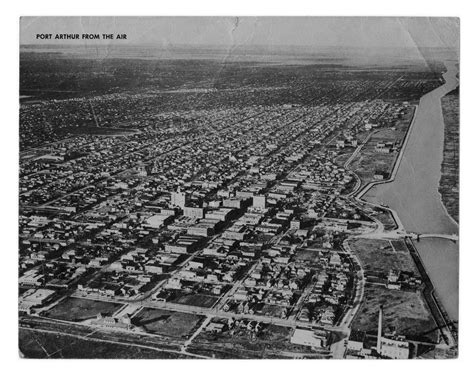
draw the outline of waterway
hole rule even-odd
[[[446,83],[423,96],[420,100],[416,115],[412,123],[413,127],[393,182],[378,185],[372,188],[364,197],[367,201],[386,204],[397,213],[406,231],[420,233],[458,234],[458,224],[450,217],[442,203],[438,189],[441,176],[441,164],[443,159],[444,125],[441,104],[441,98],[459,85],[456,75],[458,71],[455,62],[446,62],[447,71],[443,74]],[[416,243],[416,247],[420,255],[442,303],[451,318],[457,321],[458,317],[458,273],[459,253],[458,244],[445,239],[429,238]]]

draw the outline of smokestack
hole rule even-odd
[[[378,329],[377,340],[377,353],[380,354],[381,354],[381,346],[382,334],[383,316],[383,306],[381,305],[379,309]]]

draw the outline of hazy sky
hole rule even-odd
[[[294,45],[314,47],[323,46],[388,47],[453,47],[457,49],[459,45],[459,18],[436,18],[338,17],[22,17],[20,21],[20,44],[31,44],[66,43],[60,40],[36,40],[36,34],[45,33],[55,34],[60,33],[74,34],[91,33],[127,33],[127,41],[119,40],[88,41],[93,44],[140,44],[144,43],[164,46],[172,44],[239,45]],[[72,41],[66,42],[84,45],[84,41]]]

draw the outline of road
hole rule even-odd
[[[185,350],[199,334],[203,329],[205,329],[210,322],[213,317],[214,316],[208,315],[206,318],[198,328],[191,336],[188,340],[185,341],[182,347],[182,351],[186,351]]]
[[[133,314],[138,306],[176,310],[184,312],[202,315],[206,317],[199,327],[184,344],[180,351],[172,351],[176,353],[188,355],[186,349],[199,334],[207,325],[210,321],[212,317],[217,316],[227,318],[242,318],[289,327],[299,326],[310,328],[315,327],[311,324],[306,322],[296,320],[296,318],[287,319],[270,317],[253,314],[239,314],[222,311],[222,307],[228,297],[233,294],[258,263],[258,260],[242,279],[236,282],[231,289],[220,300],[221,305],[214,308],[203,308],[192,306],[154,301],[150,299],[151,294],[133,301],[127,300],[120,300],[113,298],[100,297],[98,300],[118,302],[127,305],[119,310],[122,315],[126,310]],[[318,326],[329,331],[337,331],[348,335],[350,325],[360,306],[364,291],[364,281],[362,277],[357,283],[355,298],[356,305],[347,312],[339,326]],[[368,141],[373,133],[368,135],[363,144],[358,146],[345,165],[346,168],[357,155],[361,149]],[[337,352],[338,356],[341,349],[338,344],[332,352]],[[312,126],[305,130],[298,134],[303,136]],[[348,244],[346,247],[346,253],[351,254]],[[122,344],[122,342],[109,340],[112,343]],[[295,119],[295,121],[300,120],[303,116]],[[56,199],[48,202],[47,205],[55,201]],[[152,291],[157,292],[159,286]],[[360,188],[360,181],[356,188]],[[157,350],[159,348],[150,347]],[[125,169],[122,173],[129,170]],[[74,190],[71,194],[78,191]],[[60,198],[68,196],[65,195]],[[111,175],[116,176],[117,174]]]

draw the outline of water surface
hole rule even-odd
[[[398,214],[406,231],[419,233],[458,234],[458,225],[448,214],[442,202],[438,189],[441,176],[441,166],[443,158],[444,130],[444,124],[440,98],[458,86],[456,63],[452,62],[446,64],[448,69],[444,76],[446,83],[422,97],[413,122],[413,127],[397,172],[393,182],[375,186],[363,198],[373,202],[386,204]],[[459,257],[458,244],[445,239],[432,238],[419,241],[416,246],[443,305],[451,318],[457,320],[458,316],[458,267]]]

